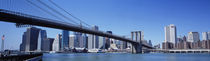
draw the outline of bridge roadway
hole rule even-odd
[[[154,48],[150,46],[145,44],[140,44],[139,42],[131,40],[132,39],[125,38],[115,35],[107,33],[101,31],[97,31],[93,30],[83,27],[78,26],[71,24],[55,20],[51,19],[43,18],[35,16],[25,14],[17,12],[10,11],[2,9],[0,9],[0,21],[9,22],[16,23],[27,24],[39,26],[54,28],[59,29],[68,30],[78,32],[90,34],[101,36],[106,37],[117,39],[119,40],[128,42],[132,44],[133,45],[142,45],[140,46],[145,47],[150,49]]]

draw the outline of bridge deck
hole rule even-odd
[[[53,28],[60,29],[68,30],[78,32],[84,33],[97,35],[100,36],[112,38],[117,39],[123,41],[129,42],[133,44],[137,44],[140,43],[126,38],[125,38],[115,35],[114,35],[100,31],[95,31],[90,29],[79,27],[81,26],[76,26],[71,24],[67,24],[62,22],[55,22],[55,20],[43,18],[35,16],[24,14],[16,12],[9,11],[1,9],[0,10],[0,21],[11,22],[16,23],[27,24],[40,26]],[[143,44],[141,45],[148,48],[152,48],[153,47]]]

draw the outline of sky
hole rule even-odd
[[[101,31],[110,31],[110,30],[115,34],[117,35],[130,37],[130,32],[133,31],[144,31],[144,35],[146,40],[151,40],[153,44],[154,45],[162,43],[164,40],[164,26],[166,26],[170,24],[174,24],[177,28],[177,36],[182,36],[187,35],[188,32],[192,31],[199,32],[201,38],[201,32],[205,32],[210,31],[210,4],[210,0],[53,0],[53,3],[54,2],[70,13],[79,18],[83,21],[91,25],[97,25]],[[25,0],[1,0],[0,3],[0,9],[5,9],[32,15],[41,17],[53,19],[57,20],[61,22],[66,22],[74,24],[73,22],[66,20],[65,19],[61,20],[50,15],[36,7],[32,5]],[[5,48],[8,49],[19,49],[19,46],[22,41],[22,36],[24,31],[25,33],[26,29],[27,28],[16,28],[16,26],[12,23],[2,22],[1,20],[0,25],[0,36],[5,35]],[[61,33],[61,30],[49,28],[41,27],[37,27],[47,31],[47,36],[50,38],[55,38],[57,34]],[[65,13],[61,10],[58,9],[54,6],[47,0],[40,0],[43,2],[49,5],[65,15],[71,18],[72,18]],[[29,0],[50,12],[53,12],[48,9],[48,8],[42,5],[36,0]],[[52,13],[58,16],[60,16],[55,13]],[[72,32],[69,33],[72,34]]]

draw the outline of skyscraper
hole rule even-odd
[[[83,34],[82,38],[83,36],[83,46],[84,48],[88,48],[88,36],[85,34]]]
[[[75,40],[75,35],[73,34],[74,35],[70,35],[69,38],[69,46],[70,48],[74,48],[75,43],[76,45]]]
[[[95,35],[90,35],[89,33],[88,40],[88,49],[92,49],[99,48],[99,37]],[[96,31],[98,31],[98,26],[94,26],[92,29]]]
[[[45,47],[44,45],[44,51],[52,51],[52,46],[54,39],[55,38],[48,38],[48,40],[44,43]]]
[[[42,51],[52,51],[52,46],[54,39],[55,38],[47,38],[47,40],[43,41],[42,44]]]
[[[202,32],[202,36],[203,40],[208,40],[208,36],[210,36],[206,33],[208,32]]]
[[[105,38],[105,49],[108,49],[110,46],[110,42],[111,42],[110,38],[106,37]],[[112,31],[108,31],[105,33],[112,34]]]
[[[169,42],[175,44],[177,41],[176,26],[174,24],[170,24],[170,25],[165,27],[165,42]]]
[[[207,37],[209,41],[210,39],[210,32],[207,32],[208,37]]]
[[[187,39],[185,35],[182,39],[184,40],[182,41],[187,41]]]
[[[61,50],[66,49],[64,48],[69,48],[69,31],[65,30],[63,30],[62,33],[62,37],[61,46]]]
[[[54,41],[53,42],[53,48],[52,46],[53,51],[60,51],[61,45],[61,38],[62,40],[61,36],[63,35],[58,34],[57,35]]]
[[[22,36],[22,43],[20,45],[20,51],[25,51],[26,45],[26,32],[24,32],[24,34]]]
[[[5,36],[3,34],[2,39],[2,43],[1,50],[4,51],[4,42]]]
[[[83,37],[82,38],[82,33],[78,32],[74,32],[75,38],[75,45],[76,43],[75,47],[83,48],[84,44]]]
[[[128,44],[126,41],[122,41],[123,43],[123,47],[121,48],[126,49]],[[126,36],[124,36],[122,37],[126,38]]]
[[[95,35],[93,35],[94,39],[93,38],[94,44],[94,48],[99,48],[99,36]],[[99,30],[98,26],[94,26],[93,29],[93,30],[98,31]]]
[[[188,40],[186,41],[191,42],[196,42],[200,40],[199,35],[199,33],[197,32],[189,32],[188,35]]]
[[[100,36],[99,37],[99,48],[101,49],[105,49],[105,38]]]
[[[88,49],[93,49],[94,48],[94,44],[93,46],[94,42],[93,39],[94,41],[94,36],[89,34],[88,37]]]
[[[152,45],[152,43],[150,39],[148,43],[151,47]]]
[[[39,33],[38,40],[37,51],[41,51],[44,50],[45,43],[47,40],[47,35],[46,30],[40,30]]]
[[[21,47],[20,50],[23,51],[34,51],[38,49],[38,40],[39,32],[41,29],[33,27],[29,27],[29,29],[28,27],[26,33],[25,31],[22,38],[22,42],[20,46]]]

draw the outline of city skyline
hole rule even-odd
[[[144,31],[146,40],[152,40],[152,41],[155,45],[162,42],[164,39],[164,26],[171,24],[175,24],[178,29],[177,32],[177,36],[182,35],[187,35],[188,32],[193,31],[197,31],[201,35],[201,32],[208,32],[209,30],[208,26],[210,9],[208,6],[210,4],[206,3],[209,1],[192,1],[191,3],[187,3],[187,1],[183,0],[185,1],[175,1],[175,3],[179,3],[182,5],[175,6],[168,1],[158,1],[154,4],[151,3],[155,3],[154,2],[148,1],[133,1],[126,3],[125,2],[127,1],[123,1],[118,5],[113,4],[117,1],[91,1],[94,2],[103,3],[101,4],[96,4],[103,7],[102,8],[101,10],[96,8],[101,8],[92,4],[90,4],[92,2],[83,3],[85,4],[89,4],[91,5],[86,6],[84,6],[88,8],[84,8],[82,5],[78,5],[76,9],[72,7],[78,4],[72,4],[73,6],[70,5],[70,8],[69,8],[65,6],[64,8],[68,10],[72,13],[79,17],[80,17],[84,20],[89,24],[99,25],[100,29],[104,31],[111,30],[113,31],[113,34],[124,35],[130,35],[130,31],[136,30],[140,30]],[[21,37],[23,33],[25,30],[25,28],[20,28],[16,29],[15,25],[10,23],[0,22],[2,30],[1,29],[0,35],[5,35],[5,44],[5,49],[17,49],[19,48],[13,45],[19,45],[21,42]],[[58,34],[62,32],[60,30],[52,29],[41,27],[43,29],[47,30],[48,34],[49,37],[53,38]],[[73,3],[69,1],[66,1],[70,3],[65,3],[57,1],[59,5],[64,6],[60,3],[66,4]],[[38,15],[34,13],[30,13],[31,11],[26,10],[25,14],[26,13],[33,14]],[[112,6],[104,6],[108,4],[114,5],[114,7]],[[100,13],[101,16],[97,16],[100,14],[96,14],[99,12],[103,12],[105,13]],[[10,43],[14,42],[18,42],[13,44],[7,45]],[[76,1],[74,1],[74,2],[82,4],[80,2]],[[142,2],[147,2],[143,4],[139,4]],[[87,9],[93,6],[95,8]],[[105,14],[110,12],[114,14]],[[164,10],[168,10],[168,12],[164,12]],[[145,16],[141,15],[143,12]],[[121,20],[122,24],[118,22]],[[163,9],[164,6],[167,9]],[[118,10],[123,10],[118,12],[117,13]],[[196,6],[192,4],[197,4]],[[102,10],[103,8],[107,10]],[[138,18],[140,17],[145,17],[143,18]],[[5,28],[5,25],[9,25],[7,26]],[[165,3],[166,4],[161,4],[161,3]],[[124,6],[126,7],[121,7],[122,6],[120,5]],[[21,11],[19,10],[14,10],[17,11]],[[120,8],[115,8],[118,7],[119,6]],[[81,8],[81,10],[77,9]],[[137,9],[135,10],[131,10],[133,9]],[[21,6],[25,4],[20,5]],[[181,6],[183,5],[184,7]],[[151,9],[156,9],[154,10]],[[198,9],[203,9],[201,10]],[[182,11],[179,10],[184,10]],[[10,29],[15,29],[13,30]],[[15,35],[12,34],[17,34]]]
[[[1,38],[0,47],[1,48],[0,55],[0,61],[68,61],[113,61],[181,61],[210,61],[210,23],[210,0],[61,0],[0,0],[0,34]]]

